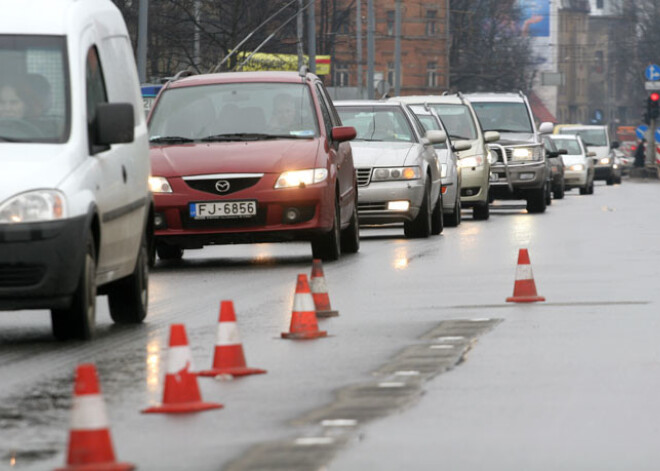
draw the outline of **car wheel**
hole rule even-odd
[[[488,202],[481,202],[473,207],[473,220],[489,220],[489,206]]]
[[[432,214],[430,206],[430,182],[427,178],[423,199],[418,215],[411,221],[404,221],[404,233],[407,237],[414,238],[428,238],[431,232],[431,224]]]
[[[52,332],[56,339],[61,340],[74,339],[87,340],[92,338],[94,334],[95,324],[96,290],[96,265],[94,241],[91,232],[87,237],[85,254],[77,287],[73,295],[72,301],[68,309],[51,309],[51,316]]]
[[[357,209],[357,201],[354,206],[353,213],[348,227],[341,232],[341,253],[358,253],[360,245],[359,232],[359,223]]]
[[[561,185],[559,185],[554,189],[553,194],[554,199],[558,199],[559,200],[564,198],[565,194],[565,185],[563,181],[562,181]]]
[[[431,235],[438,235],[443,232],[444,226],[444,217],[443,204],[442,193],[440,192],[435,206],[432,213],[431,220]]]
[[[159,244],[156,246],[156,250],[158,257],[162,260],[178,260],[182,259],[184,251],[181,247],[173,245]]]
[[[448,214],[444,215],[444,221],[446,226],[451,227],[457,227],[461,222],[461,205],[460,198],[457,194],[456,201],[453,212]]]
[[[546,187],[545,198],[546,206],[550,206],[552,203],[552,195],[551,188],[549,183],[546,183]]]
[[[546,202],[546,187],[544,186],[543,188],[536,190],[532,191],[527,198],[526,208],[528,212],[533,214],[544,213],[547,207]]]
[[[341,235],[339,217],[339,207],[338,200],[335,198],[335,207],[333,225],[332,229],[327,233],[317,237],[311,242],[313,258],[318,258],[324,261],[334,261],[339,258],[341,251],[340,243]]]
[[[606,183],[609,187],[610,186],[614,185],[615,181],[615,177],[612,175],[607,178]]]
[[[110,315],[112,319],[115,323],[127,324],[134,324],[141,323],[147,315],[148,305],[148,279],[149,275],[148,258],[148,245],[145,238],[140,247],[135,268],[132,274],[113,283],[107,290]]]
[[[594,194],[594,183],[592,179],[588,187],[587,194],[592,195]]]
[[[621,184],[622,182],[622,176],[620,175],[615,178],[615,183],[617,184]]]
[[[589,184],[585,184],[585,186],[579,188],[580,195],[585,195],[589,194],[590,186]]]

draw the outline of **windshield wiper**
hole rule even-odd
[[[210,142],[216,141],[220,142],[225,141],[251,141],[275,139],[279,139],[283,138],[290,139],[296,139],[307,136],[299,136],[288,134],[276,134],[254,133],[228,133],[224,134],[220,134],[208,136],[201,139],[201,141]]]
[[[178,136],[155,136],[150,138],[150,142],[155,143],[187,143],[194,142],[194,139]]]
[[[518,133],[530,133],[532,132],[528,130],[512,129],[488,129],[487,131],[501,132]]]

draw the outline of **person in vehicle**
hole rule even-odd
[[[0,85],[0,119],[24,119],[28,111],[27,97],[24,89],[13,83],[9,83],[4,85]]]

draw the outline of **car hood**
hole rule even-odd
[[[0,164],[4,170],[0,174],[0,202],[19,193],[34,189],[57,189],[70,172],[75,163],[69,153],[65,152],[62,145],[8,144],[2,144],[0,152]]]
[[[201,143],[161,146],[151,146],[150,153],[153,175],[166,177],[198,175],[213,173],[280,173],[287,170],[315,168],[318,164],[325,167],[325,163],[316,163],[320,139],[283,139],[276,140],[241,142]]]
[[[394,166],[413,165],[418,153],[411,151],[421,144],[413,143],[381,142],[365,141],[353,141],[351,144],[354,162],[356,168],[368,168],[378,166],[384,167],[389,166]]]
[[[505,146],[510,145],[537,144],[534,138],[534,134],[530,133],[500,133],[500,140],[495,143]]]
[[[561,156],[562,160],[563,161],[565,166],[568,166],[578,164],[586,164],[586,158],[582,155],[573,155],[565,154]]]

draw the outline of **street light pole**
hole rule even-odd
[[[194,5],[194,46],[194,56],[193,60],[194,62],[193,66],[199,70],[201,62],[201,49],[200,32],[201,10],[200,0],[195,0]]]
[[[303,0],[298,0],[297,26],[297,43],[298,65],[298,70],[300,70],[304,64],[303,47]]]
[[[368,99],[373,100],[375,95],[374,84],[374,52],[375,46],[374,42],[375,26],[375,22],[373,4],[373,0],[368,0],[367,4],[368,14],[367,37],[367,60],[368,64],[367,83]]]
[[[395,81],[395,96],[400,96],[401,90],[401,26],[402,21],[401,4],[401,0],[396,0],[395,21]]]
[[[309,68],[310,72],[316,74],[316,31],[315,8],[315,0],[312,0],[312,3],[308,11],[308,46]]]
[[[361,14],[362,10],[361,5],[361,0],[356,0],[357,5],[356,24],[357,67],[357,83],[359,98],[363,98],[363,94],[362,55],[362,18]]]
[[[139,79],[142,84],[146,82],[147,37],[149,0],[140,0],[139,7],[137,53],[137,64]]]

